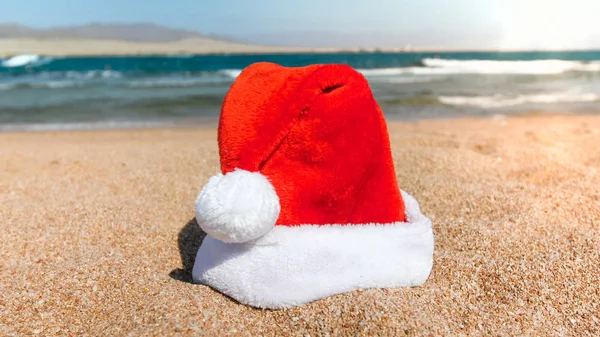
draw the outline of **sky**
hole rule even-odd
[[[195,30],[202,33],[222,35],[254,42],[295,45],[330,45],[372,47],[399,47],[408,44],[418,47],[450,47],[519,49],[528,48],[551,49],[586,48],[600,47],[600,0],[311,0],[293,1],[271,0],[153,0],[0,0],[0,23],[19,23],[36,27],[75,25],[93,22],[149,22],[172,27]]]

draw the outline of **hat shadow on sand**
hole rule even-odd
[[[195,218],[193,218],[182,228],[178,235],[178,246],[182,263],[182,268],[178,268],[171,271],[169,275],[171,278],[188,283],[193,283],[192,276],[192,271],[198,250],[207,234],[199,226]]]
[[[178,247],[182,263],[182,268],[173,269],[168,275],[172,278],[184,282],[194,284],[192,274],[193,269],[198,251],[207,235],[207,234],[198,224],[196,218],[193,218],[182,228],[178,235]],[[221,254],[217,256],[213,256],[209,261],[205,261],[205,268],[214,268],[228,260],[244,254],[248,251],[252,249],[253,245],[242,245],[237,246],[233,251],[230,251],[226,254]]]
[[[178,235],[178,248],[180,253],[182,264],[182,268],[173,269],[169,274],[170,277],[176,280],[187,283],[194,284],[192,276],[192,272],[197,253],[204,240],[207,235],[207,233],[202,230],[198,224],[196,218],[193,218],[182,228]],[[239,303],[237,300],[223,293],[222,295],[234,302]],[[227,258],[222,259],[217,259],[212,263],[218,264]]]

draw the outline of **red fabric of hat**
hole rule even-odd
[[[398,187],[385,119],[364,77],[348,65],[314,65],[292,69],[271,63],[257,63],[246,68],[231,86],[222,107],[218,133],[221,173],[211,178],[196,199],[196,217],[200,226],[208,235],[199,250],[193,272],[194,281],[209,285],[243,303],[264,308],[286,308],[334,294],[359,288],[419,285],[427,279],[433,263],[433,235],[430,220],[421,214],[417,201]]]

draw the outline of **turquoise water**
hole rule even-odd
[[[525,111],[598,113],[600,97],[600,51],[581,52],[473,53],[389,53],[252,55],[212,55],[200,56],[188,55],[124,57],[86,57],[50,58],[37,55],[23,55],[0,60],[0,130],[39,129],[71,129],[159,125],[195,121],[214,121],[218,116],[221,102],[230,85],[243,68],[255,62],[268,61],[288,66],[302,66],[315,63],[342,63],[351,65],[364,74],[387,117],[391,119],[405,119],[468,116],[484,116],[516,113]]]

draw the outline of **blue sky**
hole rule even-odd
[[[0,0],[0,22],[20,23],[40,27],[81,24],[92,22],[150,22],[173,27],[192,29],[202,32],[254,39],[268,39],[284,41],[291,36],[299,42],[315,38],[299,32],[327,31],[338,35],[322,36],[326,41],[354,37],[354,42],[376,41],[380,44],[389,43],[436,44],[470,43],[495,45],[502,48],[543,47],[556,48],[583,47],[600,41],[600,21],[596,18],[600,10],[600,1],[596,0],[352,0],[311,0],[295,1],[273,0],[174,0],[168,1],[124,0]]]
[[[44,27],[58,25],[86,23],[92,21],[145,21],[198,30],[209,33],[218,33],[235,35],[245,33],[267,33],[276,30],[335,30],[350,31],[375,30],[382,31],[412,27],[437,26],[444,23],[455,24],[469,22],[484,24],[490,7],[485,5],[485,1],[469,0],[423,0],[413,1],[391,0],[312,0],[294,1],[268,0],[230,0],[226,1],[188,0],[159,1],[135,0],[1,0],[0,21],[9,21]]]

